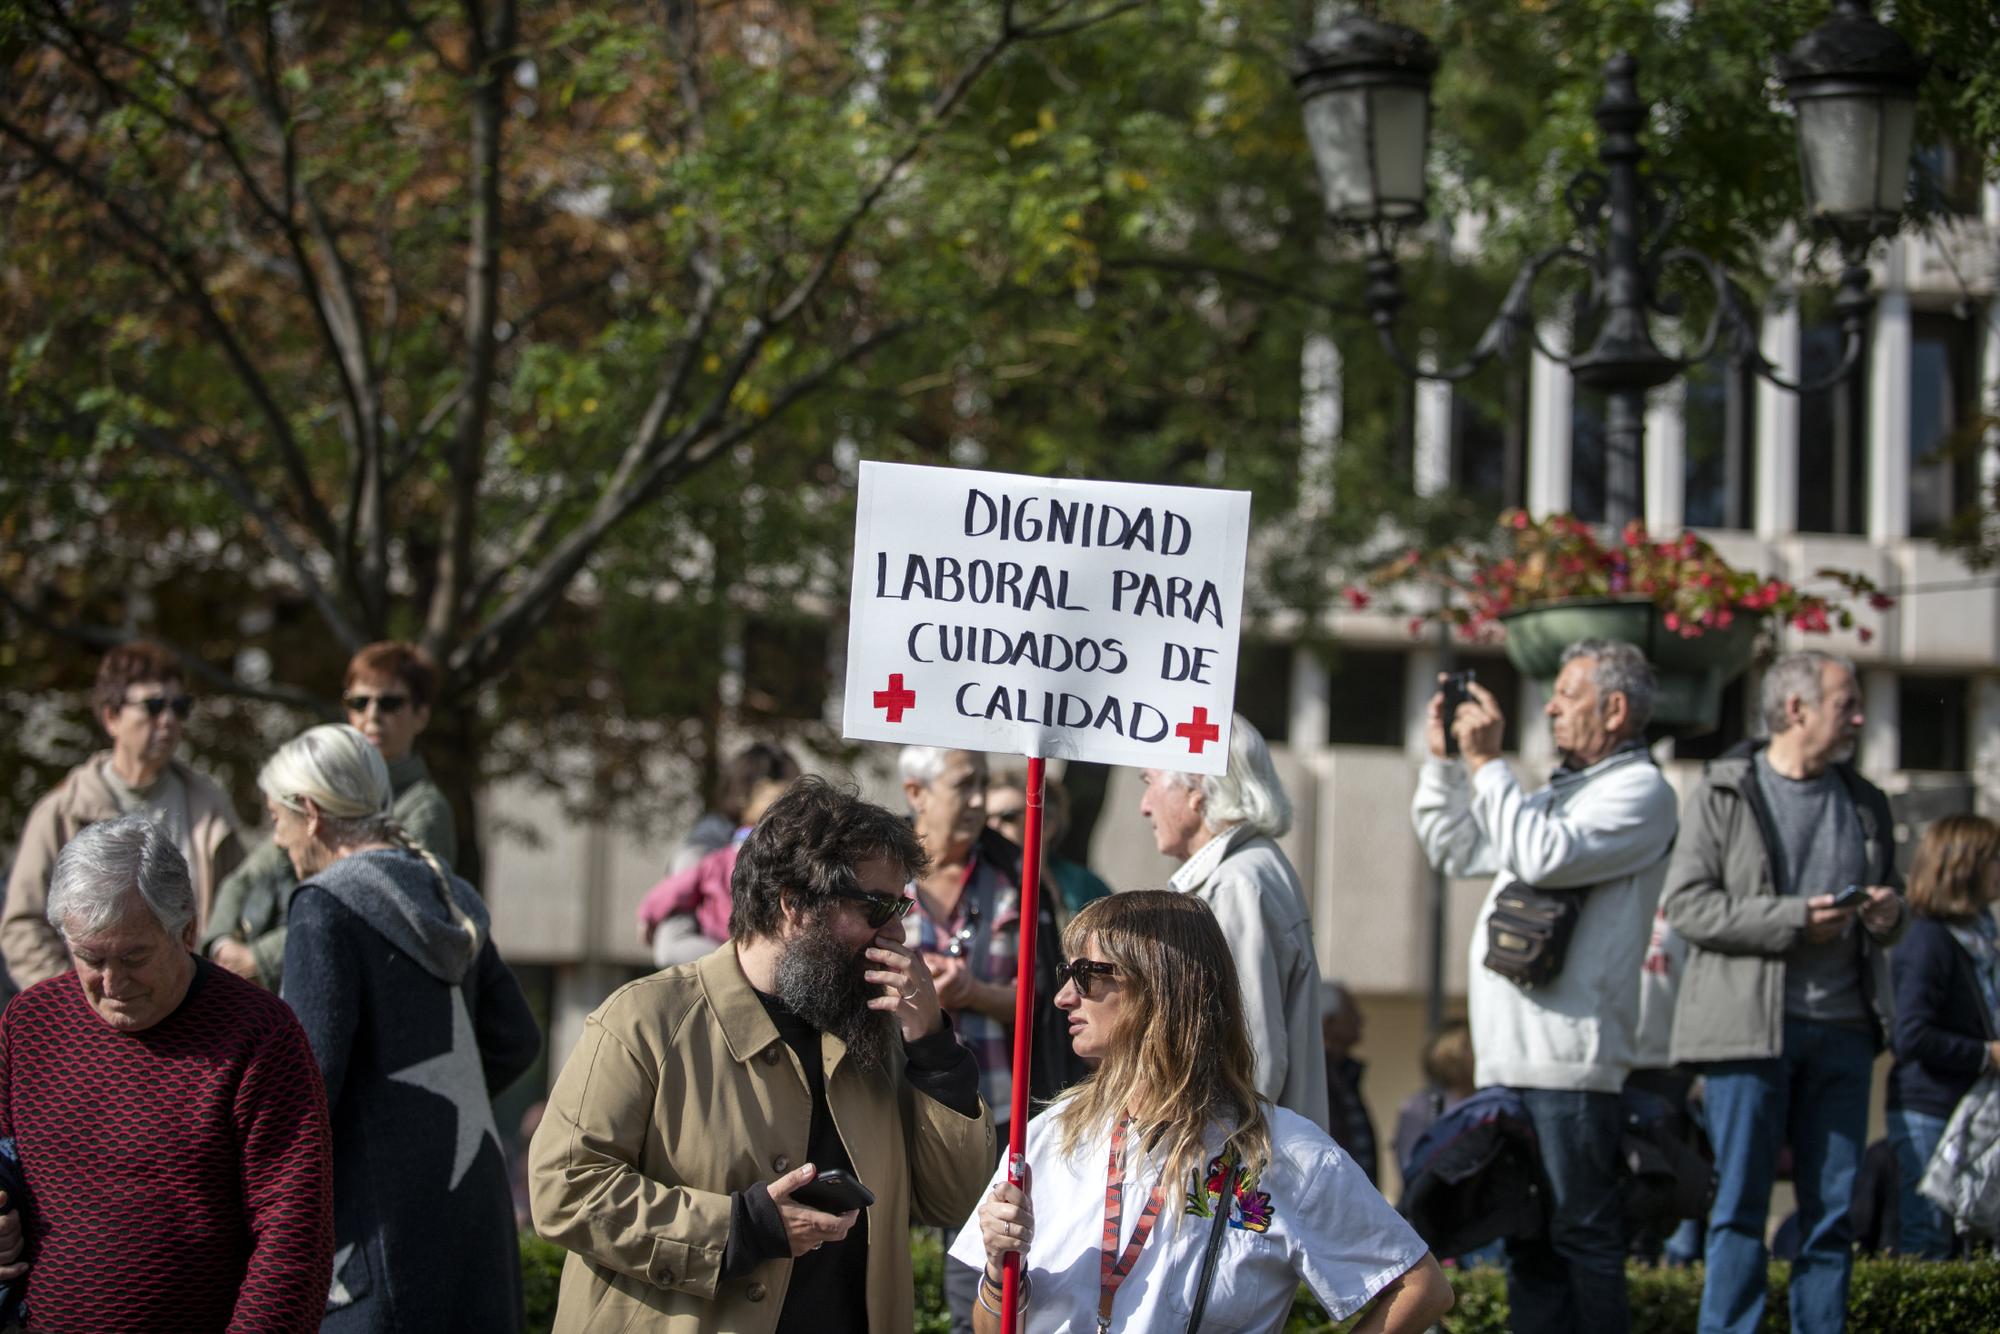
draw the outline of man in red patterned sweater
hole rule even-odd
[[[14,1140],[26,1186],[26,1326],[31,1331],[310,1331],[318,1328],[329,1289],[332,1245],[330,1133],[323,1086],[306,1037],[284,1001],[192,954],[194,903],[187,864],[169,837],[142,815],[93,824],[64,847],[52,876],[47,915],[70,949],[75,969],[28,988],[0,1014],[0,1136]]]

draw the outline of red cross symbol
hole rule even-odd
[[[916,701],[915,693],[905,688],[902,673],[894,673],[889,676],[886,690],[873,691],[873,707],[886,710],[887,715],[886,722],[899,723],[905,709],[913,708]]]
[[[1205,707],[1195,707],[1189,721],[1175,727],[1175,734],[1187,739],[1191,753],[1200,754],[1207,742],[1219,740],[1219,727],[1208,722]]]

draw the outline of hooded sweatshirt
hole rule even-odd
[[[470,886],[454,875],[443,883],[425,860],[410,852],[387,849],[351,854],[301,883],[291,903],[282,990],[306,1031],[326,1084],[334,1137],[335,1263],[323,1330],[516,1331],[522,1326],[518,1255],[508,1174],[490,1100],[533,1064],[541,1036],[517,981],[493,948],[486,909]]]

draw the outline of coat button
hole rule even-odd
[[[748,1299],[754,1302],[763,1300],[766,1295],[766,1287],[760,1282],[753,1282],[748,1285],[746,1292]]]
[[[663,1270],[659,1281],[662,1286],[672,1286],[675,1281],[675,1277],[670,1270]]]
[[[764,1050],[763,1059],[767,1065],[776,1065],[780,1059],[780,1054],[778,1046],[774,1045]]]
[[[779,1154],[772,1159],[772,1170],[779,1173],[783,1173],[789,1170],[790,1161],[787,1155]]]

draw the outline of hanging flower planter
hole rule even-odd
[[[1709,544],[1691,532],[1656,542],[1635,520],[1606,544],[1590,524],[1563,513],[1535,520],[1522,510],[1504,512],[1494,536],[1486,542],[1410,551],[1372,571],[1363,582],[1371,588],[1426,587],[1437,595],[1437,604],[1410,617],[1410,631],[1418,635],[1427,623],[1444,622],[1468,643],[1504,636],[1506,653],[1522,675],[1552,680],[1565,647],[1581,639],[1600,638],[1632,643],[1644,652],[1660,679],[1653,719],[1668,730],[1693,735],[1716,727],[1722,689],[1749,666],[1761,628],[1775,622],[1812,634],[1854,628],[1865,643],[1874,631],[1857,623],[1847,601],[1863,599],[1878,612],[1894,605],[1867,577],[1826,568],[1815,575],[1835,586],[1830,595],[1804,592],[1788,582],[1731,567]],[[1356,609],[1371,605],[1373,594],[1350,586],[1344,596]]]
[[[1554,679],[1566,646],[1581,640],[1598,639],[1625,642],[1640,648],[1654,668],[1658,685],[1652,722],[1684,735],[1698,735],[1719,725],[1721,692],[1747,668],[1755,652],[1759,622],[1752,618],[1732,618],[1730,625],[1688,638],[1666,627],[1667,613],[1649,600],[1628,598],[1587,598],[1530,607],[1501,615],[1506,655],[1520,673],[1545,681]]]

